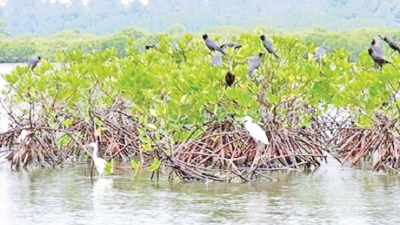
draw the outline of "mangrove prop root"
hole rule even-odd
[[[388,117],[380,116],[375,118],[374,122],[370,127],[364,128],[357,127],[354,123],[347,123],[346,126],[338,127],[329,142],[334,146],[339,157],[344,157],[343,163],[351,159],[353,166],[359,163],[361,159],[365,159],[371,166],[372,170],[377,171],[381,170],[389,172],[396,171],[399,166],[400,137],[399,128],[399,119],[389,119]]]
[[[319,140],[315,135],[306,135],[307,130],[297,132],[286,129],[280,124],[276,122],[268,125],[270,137],[270,144],[261,149],[240,125],[234,125],[227,121],[220,123],[216,123],[209,127],[205,134],[193,142],[185,144],[173,153],[174,162],[179,165],[177,174],[181,179],[224,180],[228,181],[239,178],[245,181],[251,180],[257,177],[261,171],[274,171],[282,168],[291,169],[300,169],[302,166],[309,170],[312,166],[317,167],[320,163],[320,159],[325,157],[322,153],[323,148],[322,144],[323,140]],[[229,130],[224,129],[229,126]]]

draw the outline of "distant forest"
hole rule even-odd
[[[288,1],[276,0],[220,0],[216,1],[206,0],[181,1],[175,0],[149,0],[147,5],[136,0],[125,6],[120,0],[91,0],[84,4],[79,0],[72,0],[72,4],[63,4],[59,1],[41,0],[8,0],[5,5],[3,0],[3,4],[0,8],[0,33],[10,36],[14,36],[26,33],[42,35],[46,35],[65,30],[77,29],[97,35],[109,34],[130,26],[135,26],[143,28],[151,32],[158,32],[176,29],[185,32],[197,32],[208,27],[227,26],[232,26],[242,29],[252,29],[259,26],[265,26],[288,29],[321,26],[334,30],[347,29],[354,29],[362,27],[373,27],[377,28],[388,27],[396,28],[400,27],[400,0],[374,0],[370,1],[358,0],[292,0]]]

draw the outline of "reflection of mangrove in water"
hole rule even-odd
[[[227,182],[212,182],[207,186],[202,182],[169,182],[166,174],[160,176],[159,182],[149,182],[150,173],[141,173],[132,180],[131,174],[123,174],[119,176],[95,177],[93,181],[87,174],[87,167],[71,166],[61,169],[39,169],[32,175],[28,172],[12,173],[6,164],[0,166],[0,177],[4,185],[0,185],[1,208],[7,208],[0,212],[1,218],[9,224],[32,223],[32,220],[39,224],[54,224],[54,221],[62,221],[67,224],[103,224],[105,220],[118,224],[123,224],[127,221],[143,224],[208,224],[212,223],[225,224],[263,224],[266,220],[271,223],[306,224],[311,221],[317,224],[345,223],[360,221],[356,224],[372,224],[377,221],[383,224],[388,221],[398,224],[399,218],[394,208],[398,206],[399,177],[352,169],[342,165],[332,158],[328,158],[328,164],[323,164],[317,170],[308,173],[288,172],[274,172],[275,181]]]

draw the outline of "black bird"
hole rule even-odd
[[[326,54],[326,47],[322,46],[320,47],[316,50],[313,58],[314,60],[319,62],[322,57]]]
[[[400,48],[394,41],[389,38],[385,36],[383,39],[380,34],[379,37],[385,41],[389,46],[391,48],[395,51],[398,51],[400,54]]]
[[[157,48],[154,44],[152,45],[145,45],[145,49],[147,50],[153,48],[153,49],[157,49]]]
[[[379,67],[381,69],[384,64],[390,63],[390,62],[384,59],[384,53],[379,41],[378,42],[375,38],[373,39],[372,39],[370,48],[368,50],[369,54],[373,60],[375,64],[375,66]]]
[[[265,35],[261,35],[260,38],[262,41],[263,45],[269,53],[273,54],[276,58],[280,58],[279,57],[276,52],[273,46],[271,41],[266,38]]]
[[[258,68],[260,64],[260,60],[261,56],[265,53],[261,53],[261,52],[257,54],[252,57],[251,56],[248,60],[249,70],[248,75],[248,79],[252,79],[251,78],[253,75],[254,70]]]
[[[217,52],[214,53],[212,57],[212,64],[216,66],[221,67],[222,65],[222,55],[221,53],[217,51]]]
[[[232,72],[228,71],[225,78],[226,84],[227,86],[231,86],[234,82],[235,78],[235,76]]]
[[[382,48],[380,44],[380,42],[378,42],[375,38],[373,39],[372,39],[371,43],[371,47],[369,48],[372,48],[373,52],[379,55],[383,58],[384,53]]]
[[[223,50],[213,39],[209,38],[207,34],[205,34],[202,36],[204,40],[206,45],[210,50],[214,51],[218,51],[222,53],[222,54],[226,56],[226,54]]]
[[[384,59],[382,55],[377,53],[378,52],[375,52],[373,48],[372,49],[372,45],[368,50],[369,54],[375,63],[375,66],[377,66],[381,69],[384,64],[392,63]]]
[[[220,46],[222,48],[220,49],[229,48],[227,47],[231,48],[238,49],[242,47],[239,43],[235,42],[228,42]]]
[[[31,69],[32,70],[36,67],[39,62],[40,62],[41,58],[39,55],[37,58],[33,58],[29,60],[27,64],[28,64],[28,65]]]

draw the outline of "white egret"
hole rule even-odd
[[[100,176],[104,175],[105,170],[107,162],[103,159],[97,156],[98,152],[98,144],[94,142],[91,143],[84,146],[88,147],[92,147],[93,149],[92,157],[96,168]]]
[[[250,135],[254,140],[257,144],[261,142],[262,143],[266,145],[269,145],[269,141],[264,130],[257,124],[252,122],[253,121],[251,117],[249,116],[245,116],[244,119],[244,124],[245,128],[249,133]]]
[[[269,141],[264,130],[257,124],[252,122],[252,118],[249,116],[245,116],[244,119],[244,124],[245,128],[249,133],[251,137],[252,137],[259,147],[260,150],[257,150],[256,155],[251,166],[251,170],[255,169],[259,162],[261,152],[264,147],[264,145],[269,145]]]

